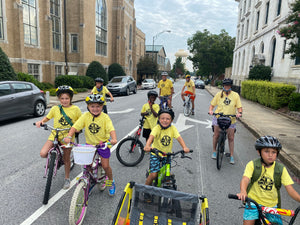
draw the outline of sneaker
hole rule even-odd
[[[187,105],[186,104],[185,100],[183,106]]]
[[[63,190],[64,188],[65,190],[70,188],[70,179],[65,179],[65,182],[63,186]]]
[[[108,176],[105,176],[104,181],[100,186],[100,190],[102,191],[105,190],[106,186],[106,181],[108,180]]]
[[[213,152],[212,155],[212,159],[216,159],[216,152]]]
[[[195,113],[194,114],[194,109],[192,109],[192,113],[190,114],[194,115]]]
[[[230,164],[235,164],[233,156],[231,156],[230,159]]]
[[[109,188],[109,194],[110,196],[114,196],[115,195],[115,191],[116,187],[115,182],[114,180],[107,180],[106,182],[106,186],[110,187]]]

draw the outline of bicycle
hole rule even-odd
[[[129,136],[120,141],[116,149],[116,155],[119,162],[126,166],[131,167],[135,166],[143,160],[144,156],[144,147],[143,143],[139,140],[143,126],[146,117],[142,117],[139,121],[139,125],[137,130],[134,135],[135,136]]]
[[[100,191],[104,191],[106,187],[105,188],[105,183],[106,177],[104,169],[102,167],[101,160],[98,151],[107,148],[108,143],[104,143],[94,147],[90,145],[78,145],[73,149],[75,162],[76,164],[83,165],[83,175],[78,179],[76,187],[74,192],[72,198],[69,211],[69,225],[78,225],[82,224],[87,210],[89,196],[91,192],[95,185],[97,185]],[[89,154],[86,156],[82,156],[82,154]],[[86,159],[82,158],[86,157]]]
[[[46,130],[54,131],[55,135],[53,143],[53,147],[49,150],[45,167],[45,172],[43,178],[47,178],[46,185],[44,193],[43,202],[43,204],[47,204],[49,199],[50,191],[52,182],[52,178],[56,176],[58,168],[59,169],[63,164],[64,166],[63,156],[63,152],[62,148],[64,147],[68,147],[69,146],[62,145],[59,143],[58,138],[60,132],[69,130],[70,128],[59,129],[61,128],[55,128],[47,124],[42,124],[41,127],[43,127],[45,131]],[[74,166],[74,159],[72,154],[71,152],[70,159],[71,163],[70,166],[70,170],[72,170]],[[78,135],[76,138],[78,144]],[[34,127],[37,124],[33,123]]]
[[[274,214],[292,217],[290,220],[291,221],[287,221],[282,218],[282,220],[289,224],[290,225],[294,224],[295,221],[298,214],[300,210],[300,205],[296,210],[292,210],[276,208],[261,206],[255,201],[253,199],[246,197],[245,201],[248,206],[251,207],[250,203],[253,203],[256,207],[258,209],[259,219],[255,221],[255,225],[272,225],[272,223],[267,220],[265,216],[267,214]],[[233,194],[228,194],[228,198],[231,199],[239,200],[237,195]]]
[[[189,94],[187,95],[188,99],[185,103],[183,113],[184,111],[184,115],[188,117],[189,116],[191,115],[192,111],[192,104],[191,100],[192,101],[190,97],[191,97],[191,94]]]
[[[201,204],[200,219],[200,224],[198,225],[209,225],[210,220],[209,219],[209,214],[208,199],[207,200],[206,196],[202,195],[198,198],[201,200]]]
[[[224,152],[226,156],[230,156],[230,154],[225,153],[225,143],[227,138],[227,129],[230,127],[231,123],[231,117],[236,117],[236,115],[225,115],[222,113],[213,113],[213,115],[217,115],[221,116],[217,118],[217,122],[221,130],[220,129],[219,137],[217,142],[216,151],[217,151],[216,156],[217,169],[220,170],[221,168]]]
[[[160,105],[159,103],[160,106],[160,109],[165,109],[169,108],[168,105],[169,96],[168,95],[166,96],[159,96],[160,101]]]

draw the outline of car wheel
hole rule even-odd
[[[37,101],[34,106],[34,115],[38,117],[42,116],[46,113],[45,112],[46,107],[44,102],[42,101]]]
[[[126,90],[126,95],[129,96],[130,94],[130,90],[128,86]]]
[[[137,92],[137,88],[136,85],[133,91],[134,94],[138,93]]]

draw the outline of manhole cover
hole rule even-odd
[[[279,136],[288,136],[285,134],[279,134]]]

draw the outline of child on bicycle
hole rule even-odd
[[[280,207],[280,190],[281,182],[285,187],[287,192],[296,201],[300,202],[300,196],[292,186],[293,182],[285,167],[276,161],[282,147],[277,138],[270,136],[263,136],[256,140],[255,147],[260,157],[260,158],[249,162],[246,166],[243,177],[240,184],[240,192],[236,195],[244,202],[246,196],[256,201],[258,204],[269,207]],[[249,208],[247,204],[244,213],[244,225],[255,225],[255,220],[259,218],[258,213],[254,205]],[[282,224],[281,217],[278,215],[266,214],[266,218],[271,222],[278,224]]]
[[[98,94],[95,95],[90,95],[86,97],[85,102],[87,103],[88,111],[81,116],[78,121],[74,124],[70,130],[68,135],[65,139],[65,142],[69,143],[74,133],[79,131],[85,128],[85,133],[86,143],[90,145],[99,145],[100,142],[103,143],[108,141],[111,136],[110,141],[112,145],[116,144],[117,142],[116,132],[110,118],[106,113],[102,113],[104,102],[104,97]],[[116,186],[113,177],[112,170],[109,163],[109,159],[111,154],[109,148],[99,152],[101,159],[102,167],[105,171],[106,175],[108,176],[108,180],[106,180],[106,184],[109,188],[109,195],[113,196],[115,194],[115,190]]]
[[[190,79],[191,77],[192,76],[188,74],[185,76],[186,80],[186,81],[182,89],[181,94],[182,99],[184,103],[183,107],[184,105],[185,107],[186,102],[185,101],[185,96],[190,95],[191,100],[192,104],[192,115],[194,115],[194,101],[196,96],[195,91],[195,86],[194,82]],[[184,92],[186,86],[187,90],[185,91]]]
[[[72,105],[73,89],[69,86],[61,86],[56,89],[56,94],[60,102],[60,105],[52,107],[46,117],[35,123],[38,128],[43,124],[47,122],[53,118],[54,120],[54,127],[63,129],[66,128],[70,128],[78,120],[81,115],[81,111],[78,106]],[[71,148],[63,148],[64,153],[63,157],[65,168],[65,180],[64,184],[63,189],[68,189],[70,186],[70,180],[69,176],[70,172],[70,158]],[[49,150],[53,147],[53,143],[55,134],[52,133],[40,151],[40,155],[42,158],[46,158]],[[63,138],[68,135],[68,131],[62,131],[59,135],[58,141],[63,143]],[[71,139],[74,140],[73,134]]]
[[[104,81],[102,78],[98,77],[96,78],[95,79],[95,85],[92,90],[90,94],[99,94],[103,96],[104,96],[104,101],[103,110],[107,115],[107,110],[106,95],[109,95],[110,97],[110,102],[113,102],[114,100],[113,96],[109,90],[103,85]]]
[[[147,94],[148,98],[148,102],[147,103],[143,105],[141,112],[141,116],[145,116],[145,119],[143,127],[143,136],[146,140],[147,141],[150,135],[151,131],[157,124],[157,120],[159,109],[159,105],[154,103],[157,97],[158,97],[158,93],[155,91],[149,91]]]
[[[175,116],[173,110],[166,108],[168,109],[163,109],[159,111],[158,116],[158,125],[155,126],[152,131],[144,149],[148,153],[151,149],[151,143],[153,148],[155,148],[166,153],[172,152],[173,138],[177,139],[177,140],[185,152],[189,152],[189,148],[186,145],[183,139],[180,135],[176,127],[171,124]],[[146,180],[145,185],[151,185],[153,181],[157,176],[160,169],[160,159],[156,155],[152,154],[150,156],[150,173]],[[162,163],[163,165],[166,164],[165,159]]]

